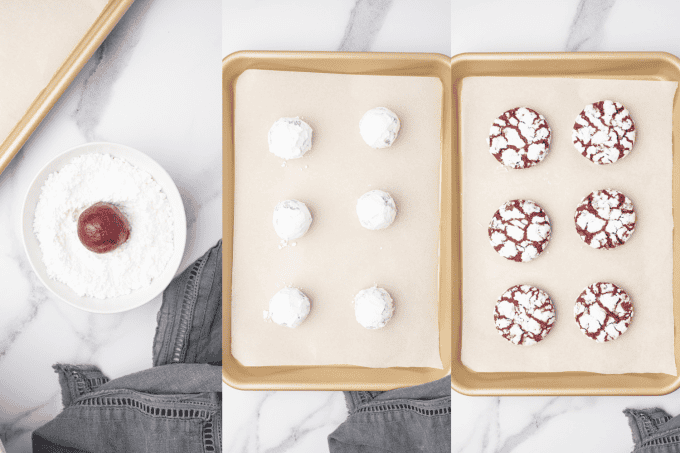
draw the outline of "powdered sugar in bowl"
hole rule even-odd
[[[25,249],[32,267],[43,284],[61,299],[83,310],[102,313],[120,312],[135,308],[153,299],[168,286],[178,269],[183,255],[186,239],[186,218],[180,195],[170,176],[154,161],[143,153],[122,145],[107,143],[89,143],[74,148],[56,157],[40,171],[29,188],[24,205],[22,230]],[[76,230],[79,215],[89,207],[101,201],[119,209],[129,222],[130,230],[129,239],[113,250],[100,254],[89,251],[80,241]]]

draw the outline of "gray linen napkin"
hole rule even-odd
[[[344,392],[349,412],[348,419],[328,436],[330,453],[414,453],[418,452],[431,453],[451,453],[451,386],[450,375],[439,380],[421,385],[384,392]]]

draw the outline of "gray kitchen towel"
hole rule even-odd
[[[328,436],[330,453],[451,453],[451,384],[450,375],[439,380],[422,385],[383,392],[362,391],[358,392],[344,392],[349,414],[347,420]]]
[[[207,363],[221,366],[222,323],[222,239],[216,245],[184,271],[180,276],[176,277],[164,292],[162,305],[159,311],[157,327],[153,348],[154,366],[175,363]]]
[[[633,453],[680,453],[680,416],[673,417],[662,409],[658,408],[652,408],[648,409],[627,409],[623,412],[628,418],[635,446],[634,447]]]
[[[54,366],[62,389],[63,412],[33,433],[33,449],[35,453],[136,453],[200,453],[221,452],[221,337],[222,241],[217,244],[172,282],[164,292],[153,348],[153,368],[110,381],[96,366],[59,364]]]

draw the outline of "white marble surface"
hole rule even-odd
[[[57,299],[42,286],[30,268],[23,249],[20,232],[20,213],[25,193],[34,176],[47,161],[68,148],[90,141],[109,141],[125,144],[146,153],[166,169],[179,188],[187,212],[188,236],[181,270],[221,239],[221,66],[220,62],[221,6],[219,0],[188,2],[181,0],[137,0],[84,68],[0,178],[0,438],[9,453],[30,452],[30,432],[56,415],[62,408],[57,376],[50,367],[56,362],[96,364],[111,378],[148,368],[152,365],[152,344],[161,297],[135,310],[115,315],[98,315],[82,312]]]

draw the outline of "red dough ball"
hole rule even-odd
[[[81,213],[78,220],[77,231],[78,236],[82,244],[90,251],[100,254],[109,252],[114,250],[127,241],[130,235],[130,225],[127,219],[124,215],[118,208],[111,204],[103,202],[98,202],[91,206]]]

